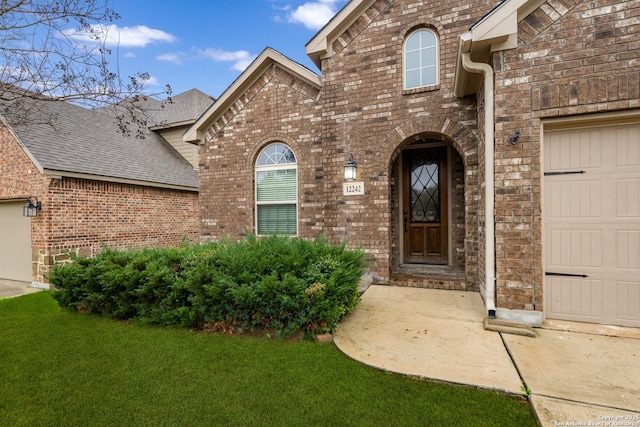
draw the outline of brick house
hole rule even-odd
[[[115,248],[135,248],[153,246],[178,245],[184,238],[194,242],[198,237],[198,198],[197,147],[183,142],[181,135],[214,100],[196,89],[172,97],[174,102],[156,110],[154,100],[148,105],[156,122],[144,139],[123,135],[112,116],[101,110],[91,110],[67,103],[33,102],[29,120],[10,125],[12,106],[8,106],[0,126],[0,254],[0,279],[29,282],[34,286],[48,288],[47,274],[54,262],[68,259],[69,252],[93,257],[104,246]],[[23,217],[23,208],[28,201],[37,202],[42,206],[34,218]]]
[[[268,47],[185,134],[185,141],[200,144],[200,201],[201,235],[207,238],[279,231],[311,238],[323,234],[331,240],[363,248],[372,260],[369,273],[375,281],[397,285],[480,291],[486,303],[487,315],[536,323],[549,318],[640,327],[640,4],[622,0],[556,0],[454,1],[352,0],[306,44],[306,51],[321,72],[321,77]],[[351,156],[357,164],[357,179],[348,182],[343,174]]]

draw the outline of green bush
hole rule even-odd
[[[284,236],[258,237],[251,235],[240,241],[226,240],[204,244],[174,248],[121,251],[105,249],[95,258],[75,258],[73,263],[56,266],[49,277],[56,290],[54,296],[61,306],[118,319],[137,319],[148,323],[199,328],[210,327],[272,330],[277,336],[286,337],[301,330],[309,334],[330,331],[348,313],[354,309],[358,301],[358,283],[365,266],[365,257],[363,251],[346,249],[344,245],[331,245],[321,238],[312,241]]]

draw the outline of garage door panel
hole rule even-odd
[[[636,127],[626,128],[618,129],[615,136],[616,140],[617,161],[616,162],[617,166],[636,166],[640,165],[640,128]]]
[[[31,281],[32,268],[31,257],[31,227],[30,219],[22,216],[22,208],[25,202],[1,202],[0,207],[0,278],[5,279],[21,281]]]
[[[624,218],[629,217],[636,218],[640,218],[640,179],[624,179],[616,181],[616,216]]]
[[[548,190],[550,200],[555,203],[550,204],[550,218],[586,218],[600,217],[602,211],[601,206],[602,196],[601,185],[600,181],[595,181],[569,182],[556,179],[549,183]]]
[[[640,274],[640,231],[631,231],[619,230],[617,233],[617,268],[634,269],[639,270],[637,274]]]
[[[617,295],[618,299],[617,301],[618,315],[620,318],[640,323],[640,282],[626,281],[619,281],[617,284]]]
[[[596,319],[602,316],[602,307],[600,303],[602,296],[602,285],[601,281],[575,278],[564,278],[558,277],[550,279],[551,283],[551,313],[560,314],[565,314],[571,316],[572,320],[591,320]]]
[[[547,265],[554,268],[563,267],[600,267],[602,264],[602,234],[600,230],[560,230],[551,230],[551,237],[547,243],[549,247],[546,252],[547,258]]]
[[[551,134],[545,137],[545,171],[562,171],[570,169],[580,169],[599,168],[601,165],[601,158],[602,154],[601,145],[602,136],[600,131],[583,131],[579,132],[560,134]]]
[[[553,318],[640,327],[640,167],[640,123],[618,124],[611,122],[598,126],[586,126],[582,129],[570,128],[545,132],[543,152],[544,176],[543,224],[544,232],[544,272],[555,274],[545,278],[545,309],[547,316]]]

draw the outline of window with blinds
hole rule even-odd
[[[273,233],[295,235],[297,234],[297,165],[295,156],[289,147],[281,143],[274,143],[263,149],[258,158],[255,170],[256,174],[255,186],[256,198],[256,229],[258,235],[273,234]]]

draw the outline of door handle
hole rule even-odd
[[[575,274],[567,273],[549,272],[545,272],[545,275],[548,276],[553,276],[570,277],[574,277],[587,278],[590,276],[583,274]]]

